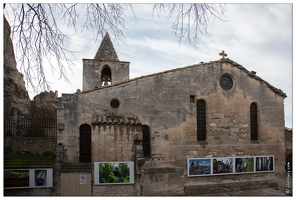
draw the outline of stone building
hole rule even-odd
[[[285,140],[284,101],[286,94],[239,64],[227,58],[224,52],[219,54],[223,57],[218,60],[175,69],[132,79],[129,79],[129,62],[120,61],[107,32],[94,59],[83,59],[83,91],[72,94],[63,94],[56,103],[58,123],[58,134],[57,138],[58,148],[56,182],[57,195],[129,196],[170,195],[198,195],[215,191],[232,190],[277,186],[281,184],[281,180],[285,173]],[[261,165],[256,156],[271,156],[273,160],[272,170],[262,173],[254,168],[253,173],[234,173],[213,175],[214,158],[233,158],[234,163],[238,157],[253,157],[257,160],[257,166]],[[133,180],[132,184],[98,184],[96,162],[131,162]],[[188,162],[190,158],[204,158],[210,160],[210,175],[190,176]]]
[[[287,165],[289,161],[290,163],[290,168],[292,171],[292,163],[293,153],[292,155],[293,149],[293,138],[292,134],[293,132],[292,128],[285,128],[285,146],[286,152],[285,156]]]
[[[293,146],[292,137],[292,128],[285,128],[285,141],[286,155],[291,155],[292,153]]]

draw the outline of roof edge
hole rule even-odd
[[[113,84],[99,88],[94,88],[96,89],[85,91],[80,92],[82,93],[86,93],[99,90],[116,86],[130,82],[155,76],[181,70],[186,69],[188,69],[194,67],[206,65],[216,63],[228,63],[238,68],[239,69],[244,71],[249,76],[252,78],[262,82],[265,84],[277,94],[282,97],[285,98],[287,97],[286,93],[285,93],[280,89],[273,86],[269,83],[260,77],[251,72],[241,65],[232,60],[228,58],[221,58],[223,59],[208,62],[206,63],[200,62],[199,64],[195,64],[183,67],[173,69],[164,71],[162,72],[155,73],[142,76],[133,78],[126,81],[115,84]],[[118,61],[113,61],[116,62],[120,62]]]
[[[284,98],[288,97],[287,96],[286,93],[285,93],[280,89],[275,87],[268,82],[263,79],[255,74],[256,73],[251,72],[245,68],[241,65],[240,65],[237,63],[233,61],[228,58],[223,58],[225,59],[221,59],[221,62],[224,62],[229,63],[244,71],[246,73],[252,78],[253,78],[264,83],[277,94],[283,97]]]

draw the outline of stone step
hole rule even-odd
[[[64,164],[62,168],[62,172],[86,172],[91,173],[92,166],[91,163],[76,163],[72,164]]]
[[[278,187],[278,183],[274,180],[268,180],[264,181],[249,181],[243,182],[223,183],[216,184],[202,185],[192,185],[184,186],[184,190],[185,194],[191,196],[207,194],[212,193],[212,194],[217,193],[236,191],[249,190],[267,188],[276,188]]]

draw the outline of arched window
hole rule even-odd
[[[150,140],[150,131],[148,126],[147,125],[143,125],[142,128],[143,139],[142,142],[144,157],[150,157],[151,155]]]
[[[101,74],[101,86],[105,86],[110,85],[112,81],[111,70],[109,66],[105,66],[102,71]]]
[[[206,139],[206,106],[205,101],[201,100],[198,100],[197,103],[197,141],[205,141]]]
[[[91,162],[91,126],[87,124],[84,124],[80,126],[80,130],[79,145],[80,151],[79,149],[80,155],[80,162],[83,163],[87,163]]]
[[[251,129],[250,127],[251,131],[251,140],[257,140],[258,138],[258,111],[257,104],[253,102],[252,104],[251,102],[250,109],[250,121]]]

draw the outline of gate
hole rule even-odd
[[[5,118],[4,121],[4,136],[9,136],[28,137],[57,137],[57,119],[55,118],[16,118],[13,117],[9,118]]]

